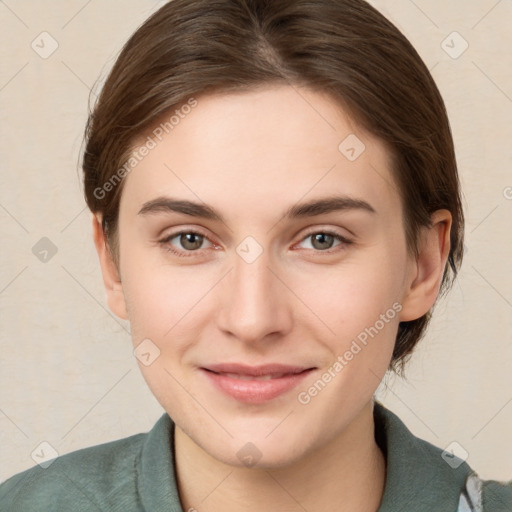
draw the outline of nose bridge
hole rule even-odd
[[[239,339],[247,341],[256,341],[271,333],[281,331],[286,328],[286,299],[284,290],[279,290],[280,283],[274,274],[268,253],[264,251],[254,259],[254,252],[251,259],[243,250],[243,243],[233,258],[233,267],[223,285],[218,318],[220,328],[233,334]]]

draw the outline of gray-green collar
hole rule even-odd
[[[396,415],[376,401],[374,407],[374,417],[376,428],[376,440],[386,456],[386,478],[385,489],[379,512],[453,512],[458,509],[459,497],[471,468],[464,462],[454,470],[442,457],[443,450],[414,436]],[[137,484],[143,507],[147,512],[183,512],[180,502],[177,488],[173,441],[174,437],[174,423],[165,412],[153,427],[144,443],[140,457],[136,464]]]
[[[387,409],[379,402],[375,400],[374,413],[377,442],[386,455],[386,481],[384,495],[378,512],[454,512],[458,507],[460,495],[465,486],[466,479],[472,471],[468,464],[459,460],[460,464],[455,470],[442,458],[443,450],[413,435],[401,420],[394,413]]]

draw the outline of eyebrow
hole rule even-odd
[[[285,212],[283,217],[286,219],[292,219],[316,216],[333,212],[340,211],[358,210],[374,214],[378,213],[367,201],[347,196],[333,196],[294,205]],[[225,223],[223,216],[213,208],[207,205],[185,200],[181,200],[168,197],[158,197],[144,203],[137,215],[144,215],[153,214],[162,212],[166,213],[173,212],[214,221]]]

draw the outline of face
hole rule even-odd
[[[390,362],[399,322],[411,314],[407,304],[414,268],[406,249],[402,209],[389,164],[389,154],[383,144],[358,127],[330,97],[309,89],[274,86],[243,93],[196,97],[197,105],[170,130],[127,176],[119,211],[120,298],[115,304],[116,314],[130,318],[134,346],[142,355],[139,365],[148,386],[179,428],[215,459],[240,467],[245,450],[264,467],[281,466],[296,461],[340,435],[369,403]],[[276,363],[282,367],[255,368]]]

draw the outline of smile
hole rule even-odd
[[[261,404],[272,400],[294,389],[298,384],[315,370],[315,368],[301,369],[296,368],[292,371],[284,372],[271,372],[264,374],[251,375],[246,373],[224,372],[219,372],[205,368],[201,368],[201,371],[208,380],[209,384],[224,395],[241,402],[252,404]],[[253,369],[252,373],[257,373],[262,371]]]

